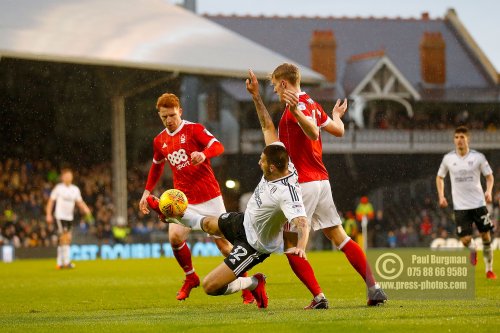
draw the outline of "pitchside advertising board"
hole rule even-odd
[[[101,245],[91,244],[75,244],[71,245],[71,257],[74,261],[103,259],[105,260],[126,259],[139,259],[169,257],[174,257],[170,243],[135,243],[133,244],[105,244]],[[14,247],[9,245],[3,245],[0,252],[0,256],[3,262],[11,262],[15,259],[36,258],[51,258],[56,256],[56,248],[28,248],[14,249]],[[211,242],[196,242],[192,243],[188,243],[193,256],[200,256],[204,257],[221,255],[215,244]],[[463,255],[468,253],[463,249],[463,245],[456,239],[444,239],[438,238],[432,242],[430,251],[456,249]],[[492,249],[500,249],[500,238],[495,238],[492,243]],[[482,250],[482,242],[480,237],[475,240],[479,250]],[[367,252],[376,251],[387,252],[389,249],[371,249]]]
[[[91,245],[71,245],[71,258],[76,261],[81,260],[95,260],[98,258],[105,260],[124,259],[141,259],[167,257],[174,257],[171,245],[168,243],[149,243],[143,244],[139,243],[137,244]],[[217,256],[221,255],[219,250],[215,244],[210,242],[206,243],[201,242],[197,242],[192,245],[188,244],[193,256],[200,256],[204,257],[211,256]]]
[[[144,259],[149,258],[174,257],[170,243],[134,243],[132,244],[104,244],[100,245],[94,244],[75,244],[71,245],[70,250],[72,260],[76,261],[101,259],[105,260],[126,259]],[[41,258],[52,258],[56,256],[56,248],[26,248],[14,249],[14,247],[9,245],[3,245],[0,252],[3,262],[9,263],[16,259]],[[220,252],[215,244],[211,242],[196,242],[191,244],[187,243],[191,251],[193,256],[200,256],[204,257],[213,256],[221,256]]]

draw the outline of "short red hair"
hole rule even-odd
[[[156,107],[158,111],[161,107],[168,108],[176,108],[174,107],[180,108],[180,103],[179,99],[175,94],[169,93],[164,93],[158,98],[156,106]]]

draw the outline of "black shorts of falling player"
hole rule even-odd
[[[247,241],[245,230],[243,225],[244,217],[244,213],[225,213],[220,216],[218,220],[218,225],[220,230],[226,239],[233,244],[232,252],[224,259],[225,264],[233,271],[236,277],[242,276],[242,274],[246,272],[256,265],[262,262],[271,255],[270,254],[258,252]]]
[[[466,210],[454,210],[455,221],[457,228],[457,233],[459,237],[471,236],[473,234],[473,230],[472,225],[475,224],[479,232],[484,233],[493,230],[493,224],[490,218],[487,208],[485,206],[474,209]]]

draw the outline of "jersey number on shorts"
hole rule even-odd
[[[492,223],[490,218],[488,213],[487,215],[486,213],[486,215],[481,216],[481,218],[483,221],[483,225],[488,226],[486,225],[491,225],[491,223]]]
[[[245,257],[247,254],[247,250],[243,247],[239,245],[237,246],[236,246],[230,254],[230,256],[232,256],[238,261],[242,260],[239,258],[241,257]]]

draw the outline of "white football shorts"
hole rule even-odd
[[[304,204],[308,220],[314,231],[343,224],[341,220],[334,203],[331,190],[331,186],[329,180],[321,180],[319,181],[313,181],[300,184]],[[284,230],[294,232],[296,231],[294,226],[288,222],[286,222]]]

